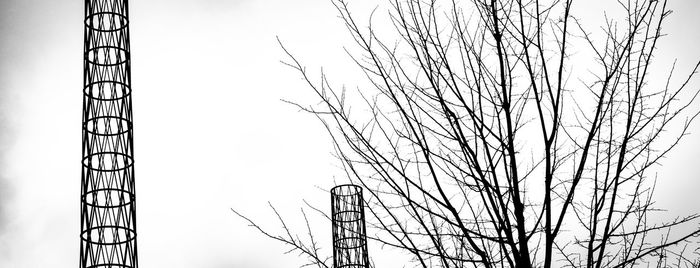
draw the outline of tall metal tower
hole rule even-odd
[[[347,184],[337,186],[331,189],[331,204],[332,208],[331,212],[333,243],[333,258],[334,268],[369,268],[369,261],[367,248],[365,218],[362,194],[362,187],[355,185]]]
[[[137,261],[134,173],[131,84],[128,7],[127,0],[85,0],[83,117],[82,122],[82,152],[81,205],[81,229],[80,268],[138,268]]]

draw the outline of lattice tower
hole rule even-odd
[[[82,122],[83,134],[82,150],[81,207],[81,242],[79,263],[81,268],[138,268],[137,262],[133,134],[130,65],[129,26],[128,5],[127,0],[85,0],[83,118]]]
[[[367,247],[365,219],[362,191],[361,186],[347,184],[337,186],[331,189],[332,223],[333,249],[333,260],[335,268],[369,268],[369,261]]]

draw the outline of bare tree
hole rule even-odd
[[[670,13],[664,0],[617,1],[621,16],[606,17],[602,28],[588,28],[572,10],[586,1],[490,0],[392,0],[389,14],[396,40],[384,40],[385,32],[375,30],[370,17],[368,25],[361,25],[353,16],[346,0],[332,1],[361,52],[349,54],[365,74],[369,84],[352,95],[331,85],[324,74],[315,82],[300,62],[283,47],[290,59],[287,64],[299,72],[322,101],[321,106],[298,106],[317,115],[328,129],[348,177],[368,190],[367,208],[372,217],[369,225],[370,239],[409,253],[416,267],[572,267],[697,266],[698,215],[659,220],[663,212],[654,206],[653,192],[657,181],[652,169],[681,139],[698,113],[692,109],[699,91],[690,85],[700,62],[677,79],[672,68],[662,75],[652,66],[665,21]],[[285,225],[288,236],[269,235],[310,256],[312,265],[325,266],[310,229],[311,246],[290,234]],[[365,110],[350,110],[352,104],[359,105]]]

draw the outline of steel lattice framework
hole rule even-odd
[[[138,267],[137,262],[133,143],[129,33],[128,7],[127,0],[85,0],[83,117],[82,122],[83,133],[82,152],[81,205],[81,229],[80,268],[131,268]]]
[[[331,189],[333,252],[333,256],[334,268],[369,268],[369,261],[367,247],[365,219],[362,192],[362,187],[355,185],[346,184],[337,186]]]

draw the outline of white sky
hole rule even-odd
[[[212,268],[235,267],[297,267],[304,261],[294,255],[282,255],[286,248],[249,228],[229,211],[231,206],[261,222],[274,220],[266,202],[271,200],[291,221],[298,222],[303,199],[326,210],[330,196],[315,186],[327,189],[344,178],[331,154],[330,138],[316,118],[280,101],[283,97],[304,104],[314,104],[318,101],[293,70],[278,62],[285,58],[275,39],[278,35],[293,53],[315,74],[322,65],[332,80],[352,87],[360,76],[341,47],[350,45],[349,37],[329,0],[131,0],[130,5],[136,175],[138,195],[137,214],[139,261],[141,267],[195,267]],[[0,267],[75,267],[78,261],[79,239],[79,199],[81,144],[83,2],[79,0],[3,0],[0,4]],[[692,201],[700,187],[697,176],[697,165],[700,161],[700,124],[693,125],[694,133],[665,161],[658,177],[670,178],[658,187],[659,203],[676,213],[700,212],[700,206]],[[665,29],[669,35],[661,45],[663,62],[677,57],[681,66],[687,66],[699,57],[700,33],[700,1],[672,1],[671,8],[676,10]],[[322,224],[316,227],[316,234],[327,242],[331,228]],[[586,12],[600,12],[601,5],[579,0]],[[386,252],[370,245],[370,254],[376,257]],[[279,231],[275,222],[267,222],[268,230]],[[381,267],[402,267],[396,263]]]

